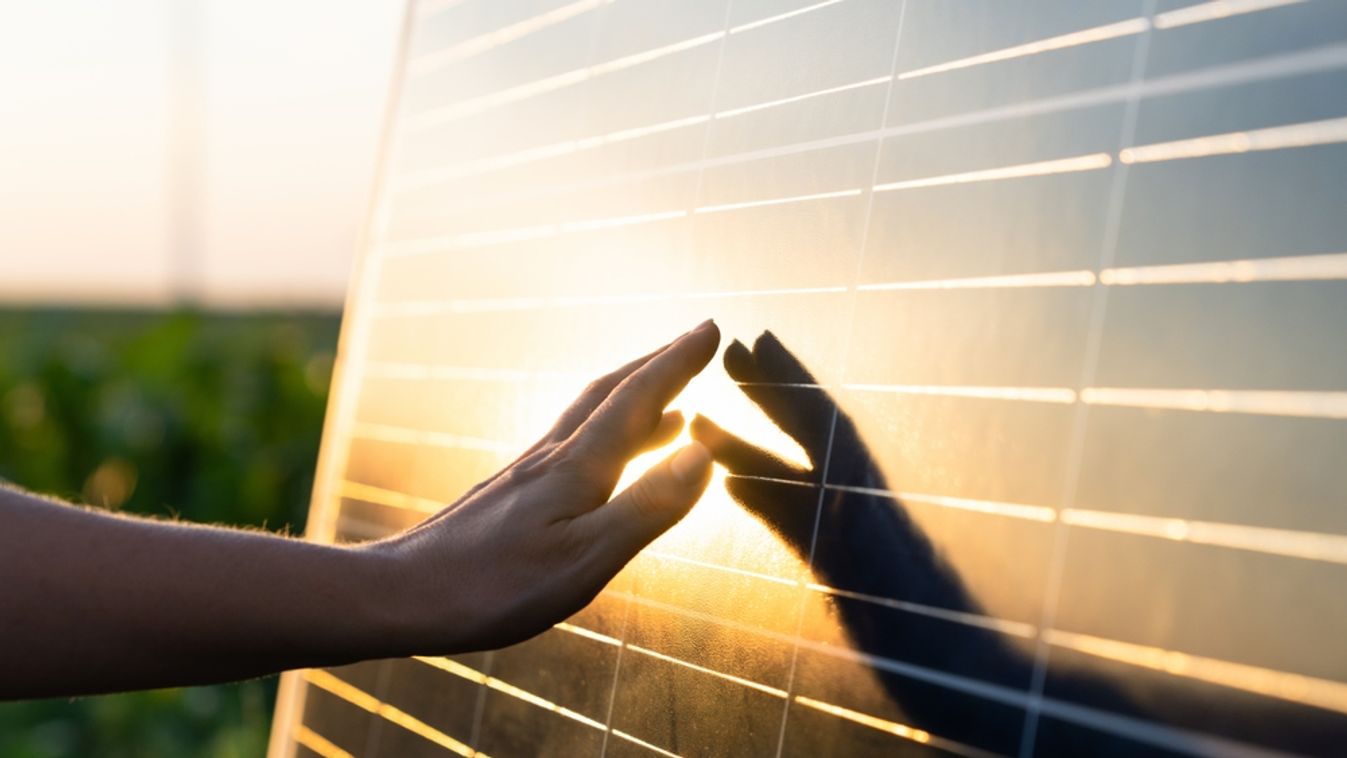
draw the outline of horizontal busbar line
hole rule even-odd
[[[620,639],[592,630],[566,622],[560,622],[554,625],[555,629],[580,636],[612,646],[616,646],[620,647],[622,643]]]
[[[1110,531],[1169,540],[1270,554],[1279,556],[1347,565],[1347,535],[1254,526],[1072,508],[1063,510],[1060,516],[1062,522],[1076,527]]]
[[[1347,253],[1324,254],[1145,266],[1110,268],[1100,271],[1099,280],[1103,285],[1120,286],[1176,284],[1220,284],[1288,281],[1347,280]]]
[[[421,445],[498,453],[507,453],[517,451],[520,445],[512,442],[439,432],[395,425],[364,422],[357,422],[352,427],[351,436],[360,439],[398,444]]]
[[[630,643],[625,643],[625,649],[656,659],[667,662],[727,681],[779,698],[786,698],[787,694],[785,690],[687,661]]]
[[[449,658],[422,656],[414,656],[414,659],[428,665],[511,696],[540,708],[601,731],[607,729],[603,723],[510,683],[467,666]]]
[[[419,317],[433,316],[449,313],[468,313],[496,311],[540,310],[550,308],[567,308],[645,303],[680,300],[708,300],[750,297],[773,297],[797,295],[840,294],[848,292],[849,287],[839,286],[731,290],[673,293],[643,293],[535,298],[493,298],[435,301],[401,301],[378,307],[372,315],[376,318]]]
[[[928,744],[943,751],[975,758],[993,758],[996,754],[955,741],[935,736],[924,730],[907,725],[808,697],[797,695],[793,699],[796,704],[826,713],[867,727],[922,744]]]
[[[1043,523],[1053,523],[1057,516],[1056,510],[1047,506],[961,497],[906,491],[893,491],[883,489],[831,484],[824,484],[825,489],[889,498],[904,502],[917,502],[934,506],[981,513]]]
[[[477,756],[486,758],[485,754],[477,752],[470,747],[399,709],[382,701],[328,672],[320,669],[310,669],[303,672],[302,677],[305,681],[326,691],[372,714],[376,715],[458,755],[470,758]]]
[[[1151,27],[1147,18],[1138,17],[1043,39],[899,73],[898,80],[905,80],[939,73],[1039,54],[1143,33]]]
[[[797,154],[879,140],[1117,103],[1133,98],[1160,97],[1347,68],[1347,44],[1334,44],[1291,53],[1279,54],[1177,74],[1173,74],[1135,84],[1112,85],[1084,91],[893,126],[688,162],[519,191],[506,192],[460,208],[456,212],[467,213],[523,199],[533,199],[596,189]]]
[[[1347,419],[1347,391],[1305,391],[1151,388],[1089,387],[1081,390],[1080,398],[1083,403],[1092,405],[1218,413],[1230,413],[1330,419]]]
[[[738,34],[819,10],[839,3],[844,0],[825,0],[812,5],[738,25],[726,31],[711,33],[566,72],[555,74],[496,92],[433,108],[409,118],[409,129],[426,128],[576,84],[598,75],[627,68],[717,40],[727,35]],[[1151,28],[1152,22],[1142,16],[1038,40],[899,73],[897,79],[910,79],[938,73],[1035,55],[1140,34]],[[443,49],[418,56],[409,63],[409,74],[417,76],[434,71],[453,61],[479,54],[600,7],[613,0],[579,0],[570,4],[478,36]],[[1297,3],[1304,0],[1224,0],[1157,14],[1153,25],[1158,29],[1174,28]]]
[[[1077,398],[1075,390],[1063,387],[1019,387],[968,385],[907,385],[885,384],[845,383],[839,386],[844,390],[862,392],[883,392],[899,394],[951,396],[970,398],[1036,402],[1059,404],[1073,404]]]
[[[608,73],[634,67],[669,55],[700,47],[726,37],[726,31],[721,30],[700,35],[656,48],[626,55],[603,62],[556,74],[494,92],[426,110],[408,117],[405,129],[410,132],[423,131],[543,94],[560,90]]]
[[[629,593],[604,590],[604,594],[623,597],[635,603],[657,608],[679,615],[797,645],[801,648],[913,679],[1014,707],[1027,708],[1031,696],[1021,690],[860,651],[780,633],[678,606],[648,599]],[[1223,747],[1228,754],[1260,754],[1260,748],[1234,740],[1176,727],[1153,721],[1139,721],[1101,710],[1049,698],[1041,698],[1041,710],[1059,719],[1107,733],[1135,739],[1138,726],[1144,726],[1144,741],[1189,753],[1195,739],[1201,743]],[[1058,641],[1069,639],[1059,636]]]
[[[1341,713],[1347,714],[1347,684],[1335,681],[1199,656],[1166,649],[1118,641],[1054,629],[1046,632],[1046,640],[1052,645],[1150,670],[1160,671],[1176,676]]]
[[[340,497],[401,509],[433,513],[441,510],[448,504],[431,499],[348,480],[341,480],[338,485],[338,493]]]
[[[1131,147],[1120,151],[1119,160],[1127,164],[1136,164],[1316,146],[1347,142],[1347,117],[1340,117],[1250,130],[1225,133]]]
[[[298,724],[293,740],[301,745],[324,758],[354,758],[354,756],[303,724]]]
[[[712,113],[712,118],[716,120],[723,120],[759,111],[804,101],[815,98],[887,83],[894,78],[890,75],[884,75],[846,84],[830,87],[815,91],[718,111]]]
[[[1037,633],[1036,627],[1031,624],[1006,620],[975,613],[957,611],[837,588],[815,583],[808,583],[805,587],[812,591],[832,596],[861,601],[932,618],[978,627],[1023,638],[1033,638]]]
[[[861,196],[864,190],[860,188],[838,190],[793,196],[777,197],[714,205],[708,205],[696,207],[693,212],[699,214],[708,214],[728,211],[819,200]]]
[[[600,731],[609,729],[603,723],[526,690],[448,658],[417,656],[415,660],[481,685],[485,685],[535,706],[561,715]],[[620,645],[631,652],[685,668],[781,699],[790,697],[783,689],[698,664],[645,647],[620,641],[571,624],[557,624],[556,628],[590,638],[598,638],[607,643]],[[847,719],[903,737],[925,741],[932,739],[928,733],[924,740],[902,730],[909,728],[890,721],[822,701],[809,699],[808,705],[829,714]],[[665,755],[676,755],[627,733],[612,729],[614,734]],[[950,741],[940,740],[944,744],[959,745]]]
[[[956,753],[974,749],[956,742],[936,737],[926,732],[858,711],[816,699],[796,697],[796,701],[826,713],[890,733],[894,735],[922,742],[929,742],[945,749],[954,749]],[[725,680],[782,699],[790,697],[788,692],[782,689],[700,665],[644,647],[629,643],[620,643],[628,650]],[[596,634],[572,625],[566,625],[573,633]],[[982,755],[980,751],[965,754]]]
[[[1286,6],[1300,4],[1306,0],[1215,0],[1155,14],[1153,24],[1156,29],[1163,30],[1216,20]]]
[[[466,59],[510,43],[593,10],[614,0],[578,0],[571,3],[497,29],[413,58],[408,62],[408,75],[414,77],[429,74],[455,61]]]
[[[899,73],[898,79],[903,80],[1014,59],[1142,34],[1152,28],[1163,30],[1299,3],[1305,0],[1222,0],[1156,14],[1153,21],[1143,17],[1132,18],[1037,40]]]
[[[814,5],[771,16],[724,30],[708,33],[666,45],[637,52],[569,71],[551,75],[529,82],[423,111],[408,118],[408,128],[412,130],[428,129],[504,105],[565,88],[604,74],[622,70],[719,40],[731,34],[736,34],[796,17],[839,3],[844,0],[825,0]],[[429,53],[410,63],[412,75],[424,73],[464,56],[451,54],[451,50],[466,49],[471,54],[476,54],[588,11],[612,0],[583,0],[465,42],[446,50],[442,61]]]
[[[611,729],[611,734],[633,744],[667,758],[682,758],[679,755],[636,737],[626,732],[616,729]]]
[[[1097,170],[1109,167],[1113,162],[1109,153],[1093,153],[1084,155],[949,174],[889,182],[875,185],[873,191],[880,192],[926,188],[938,186],[1043,176]]]
[[[819,10],[823,8],[843,2],[845,0],[825,0],[814,4],[742,24],[730,28],[729,34],[733,35],[741,33]]]
[[[893,78],[887,75],[797,95],[699,115],[688,116],[636,127],[632,127],[588,137],[570,139],[500,154],[463,163],[411,171],[394,178],[393,192],[414,190],[456,179],[523,165],[538,161],[575,154],[580,152],[718,120],[724,120],[772,108],[888,82]]]
[[[727,573],[731,573],[772,583],[795,587],[801,586],[801,582],[765,573],[748,570],[696,559],[671,553],[647,548],[639,554],[663,561],[677,562]]]
[[[952,278],[929,280],[915,280],[861,284],[856,287],[857,291],[897,291],[920,290],[1027,288],[1048,287],[1084,287],[1093,286],[1097,280],[1095,273],[1089,270],[1066,271]]]
[[[572,233],[622,227],[681,218],[688,215],[688,211],[679,209],[611,217],[594,218],[539,225],[444,236],[386,242],[379,246],[378,252],[382,257],[392,258],[485,247],[539,239]]]
[[[543,160],[571,155],[585,151],[705,123],[713,119],[712,115],[694,115],[647,125],[619,130],[590,137],[570,139],[492,156],[463,163],[417,170],[397,176],[393,183],[393,192],[419,189],[452,180],[524,165]]]
[[[1047,506],[834,484],[823,484],[824,489],[981,513],[1043,523],[1062,522],[1078,527],[1180,541],[1300,559],[1347,564],[1347,535],[1165,517],[1070,508],[1059,511]],[[656,551],[651,557],[688,563],[782,584],[797,584],[794,580]],[[339,491],[342,496],[410,510],[421,510],[382,491],[362,498],[344,485]],[[797,486],[818,486],[791,480],[768,480]],[[992,623],[1006,620],[988,619]],[[743,477],[766,480],[762,477]]]
[[[755,112],[820,97],[889,82],[893,77],[886,75],[796,95],[703,114],[687,116],[636,127],[631,127],[587,137],[570,139],[495,155],[463,163],[410,171],[395,178],[393,184],[394,192],[418,189],[447,181],[568,155],[717,120],[725,120]]]
[[[983,289],[1050,288],[1090,287],[1095,285],[1124,286],[1192,284],[1236,284],[1278,282],[1347,280],[1347,253],[1327,254],[1114,268],[1105,269],[1098,274],[1085,270],[862,283],[853,288],[842,285],[832,286],[687,292],[637,293],[543,297],[511,297],[417,301],[387,301],[376,304],[374,317],[412,317],[471,312],[533,310],[549,308],[643,303],[664,301],[783,295],[843,293],[853,289],[859,292],[893,292]],[[393,363],[381,365],[374,374],[382,378],[422,379],[435,370],[419,364]],[[817,199],[822,196],[795,196],[778,202]],[[475,378],[469,375],[455,376],[446,371],[442,376],[430,378]],[[777,201],[761,201],[753,204],[762,205]],[[873,385],[899,387],[903,385]]]

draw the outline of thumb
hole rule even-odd
[[[605,505],[587,515],[596,522],[601,541],[612,553],[611,558],[620,562],[615,571],[650,542],[680,520],[699,499],[709,483],[712,459],[708,450],[698,442],[693,442],[656,465]]]

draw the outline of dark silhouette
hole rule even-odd
[[[770,526],[802,560],[810,561],[815,580],[830,587],[954,613],[984,614],[980,604],[895,497],[853,422],[775,335],[765,331],[750,350],[736,339],[724,353],[724,367],[743,392],[804,449],[812,466],[802,469],[733,435],[702,416],[693,421],[692,432],[728,470],[727,489],[734,499]],[[1137,682],[1090,673],[1052,668],[1043,692],[1056,703],[1079,704],[1098,712],[1304,752],[1330,754],[1341,748],[1344,722],[1340,715],[1231,690],[1219,690],[1185,680]],[[995,629],[908,612],[879,603],[837,597],[835,606],[856,648],[864,653],[954,674],[1022,693],[1032,687],[1033,657]],[[1000,752],[1018,749],[1025,717],[1023,709],[889,672],[875,671],[886,691],[917,726],[938,736]],[[1038,754],[1134,754],[1157,749],[1153,739],[1134,742],[1053,720],[1048,712],[1035,740]],[[1194,737],[1174,746],[1198,752],[1224,752],[1224,745]],[[819,491],[825,469],[828,487]]]

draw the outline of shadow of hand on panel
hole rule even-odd
[[[772,528],[800,559],[810,564],[816,589],[831,594],[854,647],[869,656],[887,694],[916,725],[942,737],[978,744],[1014,742],[1023,722],[1022,710],[991,707],[989,700],[937,684],[940,674],[953,674],[976,683],[989,683],[1012,701],[1029,688],[1033,674],[1032,625],[989,619],[957,573],[944,559],[894,495],[852,421],[776,337],[767,331],[756,340],[752,350],[735,340],[723,356],[727,373],[779,428],[797,441],[812,465],[802,469],[731,434],[702,416],[693,421],[692,433],[730,473],[725,483],[732,497]],[[1137,709],[1107,682],[1077,677],[1059,694],[1132,715]],[[918,667],[936,676],[898,675],[882,669],[889,662]],[[1025,638],[1016,646],[1006,630]],[[829,487],[819,490],[825,468]]]
[[[977,745],[1017,745],[1024,722],[1023,705],[1034,676],[1034,624],[990,618],[952,565],[945,560],[896,496],[850,418],[773,334],[765,331],[750,349],[736,340],[725,350],[724,367],[746,395],[805,450],[811,466],[803,469],[739,438],[699,415],[691,431],[729,472],[726,485],[731,497],[768,525],[811,570],[813,589],[830,596],[852,645],[867,657],[886,694],[916,726],[945,738]],[[1065,665],[1050,668],[1043,714],[1080,722],[1083,704],[1096,716],[1085,719],[1140,740],[1148,751],[1161,745],[1185,751],[1226,753],[1246,746],[1198,735],[1204,732],[1311,754],[1338,754],[1343,731],[1342,715],[1244,691],[1204,685],[1198,681],[1102,660],[1088,669]],[[1059,724],[1053,729],[1038,728],[1039,753],[1128,755],[1138,750],[1138,743],[1101,741],[1101,733]],[[1146,736],[1152,722],[1176,725],[1177,731]]]

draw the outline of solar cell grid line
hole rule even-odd
[[[1097,274],[1089,270],[1052,271],[1036,273],[860,283],[853,288],[861,292],[1052,287],[1124,286],[1181,284],[1240,284],[1256,282],[1333,280],[1347,279],[1347,254],[1328,253],[1316,255],[1109,268]],[[543,298],[514,298],[448,299],[428,301],[385,301],[377,307],[375,317],[411,317],[435,315],[447,312],[471,312],[493,310],[525,310],[678,300],[836,293],[852,289],[842,286],[727,291],[630,293],[606,295],[578,295]],[[427,370],[409,366],[388,365],[376,368],[387,375],[416,374],[415,378],[453,378],[424,376]],[[509,376],[520,374],[506,369],[493,369],[498,373]]]
[[[1152,20],[1156,29],[1163,30],[1250,13],[1303,3],[1308,0],[1212,0],[1156,14]]]
[[[858,283],[853,289],[862,292],[1056,287],[1127,286],[1184,284],[1240,284],[1258,282],[1335,280],[1347,279],[1347,253],[1330,253],[1313,255],[1109,268],[1097,274],[1089,270],[1078,270],[919,280]],[[429,301],[384,301],[376,308],[375,318],[432,316],[447,312],[472,312],[494,310],[533,310],[678,300],[842,293],[852,288],[842,286],[726,291],[628,293],[608,295],[577,295],[542,298],[513,298],[449,299]],[[447,373],[431,376],[432,369],[410,365],[390,365],[369,366],[381,376],[407,378],[458,378]],[[506,369],[481,369],[479,375],[463,377],[491,381],[498,375],[508,380],[527,379],[526,373]]]
[[[1198,746],[1213,745],[1223,747],[1224,751],[1198,750],[1198,754],[1263,755],[1282,754],[1239,741],[1115,714],[1042,696],[1038,702],[1043,713],[1112,734],[1136,737],[1139,731],[1143,741],[1183,753],[1193,753],[1195,739]],[[1027,708],[1032,702],[1029,694],[1021,690],[842,647],[794,637],[793,641],[801,648],[841,659],[858,661],[875,668],[970,694],[991,701]],[[634,603],[659,608],[664,611],[699,619],[709,623],[734,627],[746,633],[790,641],[790,636],[678,606],[620,592],[606,591],[604,593],[626,596]],[[1285,691],[1297,697],[1303,690],[1299,675],[1254,668],[1260,677],[1285,677]],[[1192,657],[1182,653],[1143,648],[1143,655],[1152,660],[1190,661]],[[1077,642],[1079,637],[1060,630],[1049,630],[1044,634],[1060,641]],[[1087,645],[1096,652],[1109,650],[1114,641],[1101,640]],[[1346,685],[1335,682],[1322,682],[1333,692]],[[1138,646],[1116,642],[1118,650],[1132,651]],[[1181,677],[1181,667],[1173,666],[1165,671]],[[1239,686],[1238,682],[1223,681],[1224,686]]]
[[[417,77],[438,70],[453,62],[478,55],[494,48],[508,44],[536,32],[598,8],[615,0],[577,0],[538,15],[425,54],[411,59],[408,66],[408,76]]]
[[[879,123],[886,124],[891,105],[894,79],[902,43],[908,0],[902,0],[892,44],[892,51],[887,80],[884,84],[885,90],[884,106]],[[786,689],[787,697],[782,709],[780,729],[777,740],[776,758],[781,758],[785,750],[791,701],[796,695],[796,677],[799,655],[798,641],[792,649]],[[853,284],[859,278],[869,235],[874,195],[873,191],[865,195],[865,209],[850,280]],[[808,551],[805,560],[806,569],[813,569],[822,518],[826,489],[821,487],[814,505],[814,516]],[[834,403],[829,422],[820,481],[827,483],[833,454],[833,450],[840,411]],[[806,593],[800,590],[795,608],[796,620],[795,638],[800,638],[805,620]],[[884,143],[878,140],[874,150],[869,183],[873,187],[876,183],[880,172]],[[848,302],[849,312],[846,317],[847,323],[854,323],[856,310],[856,297],[853,293]],[[850,346],[849,339],[842,349],[841,366],[844,372]]]
[[[1125,163],[1145,163],[1315,146],[1347,142],[1347,117],[1342,117],[1245,131],[1231,132],[1175,141],[1130,147],[1120,151],[1119,160]]]
[[[1144,17],[1138,17],[1071,32],[1018,45],[897,73],[898,80],[906,80],[976,66],[999,62],[1143,33],[1150,29],[1150,21]]]
[[[1118,152],[1121,163],[1146,163],[1269,150],[1289,149],[1347,142],[1347,117],[1243,132],[1233,132],[1165,143],[1124,148]],[[431,253],[495,244],[505,244],[576,232],[668,220],[685,216],[688,211],[673,209],[627,216],[578,220],[543,225],[390,243],[384,246],[384,254],[391,257]],[[1113,156],[1104,152],[1084,155],[874,184],[871,191],[884,192],[978,182],[1005,180],[1104,169],[1113,164]],[[797,196],[756,199],[727,204],[693,207],[693,213],[709,213],[752,208],[775,204],[856,196],[864,192],[859,187]]]
[[[743,24],[721,32],[702,35],[661,47],[632,54],[574,71],[559,73],[491,95],[485,95],[410,116],[412,128],[426,128],[502,104],[578,83],[592,76],[636,65],[673,53],[712,42],[726,35],[744,32],[833,5],[844,0],[825,0],[816,4]],[[1149,18],[1139,17],[1030,42],[1020,45],[896,74],[903,80],[966,67],[987,64],[1141,33],[1150,29]],[[601,6],[614,0],[580,0],[563,7],[412,61],[409,67],[412,76],[421,75],[467,54],[474,54]],[[1285,0],[1256,0],[1240,4],[1238,9],[1227,3],[1213,3],[1209,12],[1174,12],[1156,27],[1165,28],[1226,18],[1233,13],[1246,13],[1294,4]]]
[[[606,176],[562,184],[515,191],[467,205],[461,210],[468,211],[529,198],[544,197],[772,157],[888,138],[1125,102],[1130,97],[1155,98],[1337,70],[1347,67],[1347,44],[1333,44],[1322,47],[1266,56],[1120,85],[1110,85],[1092,90],[1047,97],[1032,101],[1000,106],[912,123],[691,162]]]
[[[722,119],[806,98],[884,82],[889,78],[882,77],[824,89],[818,92],[688,118],[662,124],[653,124],[643,128],[629,129],[622,133],[583,138],[521,151],[513,161],[510,155],[476,161],[448,174],[436,169],[422,169],[398,183],[415,186],[473,173],[483,169],[489,170],[496,161],[502,161],[504,166],[541,159],[640,136],[647,131],[651,133],[699,122],[709,118]],[[1058,49],[1065,43],[1080,44],[1114,38],[1120,34],[1138,34],[1146,24],[1144,17],[1107,25],[1096,30],[1086,30],[1019,46],[1017,55],[1026,55]],[[943,64],[899,75],[899,78],[909,78],[979,63],[966,63],[959,66]],[[1242,13],[1279,7],[1290,3],[1276,2],[1255,7],[1251,5],[1238,11]],[[996,57],[995,52],[972,57],[988,63],[1016,56]],[[782,19],[832,4],[823,3],[783,15]],[[1201,20],[1207,21],[1228,16],[1206,14]],[[747,26],[755,28],[765,22],[760,21]],[[1104,30],[1111,33],[1099,36]],[[778,20],[772,17],[768,22]]]
[[[471,758],[484,755],[475,751],[466,744],[449,736],[401,710],[387,704],[330,673],[321,669],[310,669],[303,672],[303,679],[309,684],[325,690],[430,742],[465,758]]]
[[[600,748],[599,758],[606,758],[610,743],[610,735],[617,734],[631,742],[636,739],[614,729],[614,719],[617,714],[617,705],[623,667],[623,655],[626,651],[630,619],[631,602],[629,598],[623,610],[623,618],[620,633],[622,644],[619,648],[608,696],[609,707],[606,715],[604,736]],[[728,39],[733,2],[726,2],[719,31],[713,36],[717,44],[716,56],[707,99],[708,107],[714,108],[719,88],[721,72],[725,55],[725,40]],[[705,171],[698,169],[692,194],[692,202],[694,207],[700,202],[704,187]],[[710,140],[710,131],[704,128],[699,157],[704,160]],[[655,746],[637,740],[636,743],[651,748]]]
[[[718,31],[706,33],[654,48],[632,53],[597,63],[591,63],[584,68],[561,72],[490,94],[471,98],[410,115],[406,127],[414,131],[430,129],[452,121],[547,92],[569,87],[594,77],[636,66],[672,54],[720,41],[731,33],[731,28],[725,27]],[[846,0],[831,0],[788,13],[780,14],[738,27],[736,33],[792,18]]]
[[[342,749],[301,723],[296,729],[295,741],[324,758],[354,758],[352,754]]]
[[[394,191],[413,190],[458,178],[561,156],[702,123],[708,120],[723,120],[765,109],[826,95],[886,83],[891,79],[890,75],[822,89],[817,91],[714,112],[589,137],[573,139],[476,160],[470,163],[448,167],[421,169],[397,177]],[[943,122],[955,123],[981,113],[984,117],[1003,112],[1012,113],[1025,107],[1022,103],[969,114],[942,117],[886,129],[884,133],[909,133],[908,130],[918,131],[920,127],[936,127]],[[1082,108],[1092,100],[1087,93],[1045,99],[1039,103],[1051,105],[1080,99]],[[1094,94],[1115,93],[1122,88],[1116,86],[1103,88]],[[1125,155],[1124,160],[1131,160],[1130,155]]]
[[[1047,523],[1059,520],[1074,527],[1117,532],[1313,560],[1347,564],[1347,535],[1254,526],[1139,514],[1116,513],[1078,508],[1064,508],[1059,512],[1048,506],[1004,502],[926,493],[877,489],[824,483],[822,489],[871,495],[990,515]],[[445,504],[346,480],[340,488],[341,497],[427,513],[438,512]],[[706,561],[656,550],[646,550],[645,556],[716,569],[786,585],[800,585],[797,580],[725,566]],[[744,477],[795,485],[801,484],[792,480],[776,480],[766,477]]]
[[[1039,633],[1034,652],[1033,669],[1021,738],[1019,758],[1031,758],[1035,753],[1051,651],[1046,632],[1054,627],[1070,532],[1059,520],[1054,526],[1047,581],[1038,627]],[[1118,150],[1128,148],[1135,138],[1141,99],[1139,84],[1144,81],[1152,31],[1149,27],[1137,36],[1129,77],[1129,93],[1125,100]],[[1117,250],[1128,174],[1126,163],[1114,170],[1111,180],[1102,237],[1099,241],[1097,271],[1109,267]],[[1079,387],[1091,386],[1098,365],[1106,316],[1106,287],[1093,290],[1090,302],[1086,342],[1081,355]],[[1073,507],[1081,470],[1087,421],[1085,406],[1077,404],[1074,409],[1059,500],[1065,507]],[[1153,17],[1158,0],[1145,0],[1143,16],[1148,19]]]
[[[853,721],[875,729],[918,742],[930,743],[948,751],[966,755],[988,755],[988,753],[952,740],[947,740],[908,726],[823,701],[795,696],[795,702],[804,701],[808,705],[831,715]],[[784,690],[693,663],[638,645],[611,640],[611,644],[617,644],[637,654],[654,658],[776,697],[784,699],[789,697]],[[496,684],[504,691],[547,710],[568,710],[563,707],[507,683]],[[448,660],[445,670],[467,678],[480,677],[482,682],[489,683],[491,678]],[[557,629],[591,637],[597,633],[569,624],[558,624]],[[604,725],[575,713],[572,717],[594,728],[605,729]],[[674,754],[645,741],[638,741],[643,745],[667,754]],[[433,666],[444,666],[443,662],[433,659],[417,658]],[[617,735],[621,730],[609,729]],[[628,738],[632,738],[630,734],[620,733]]]

